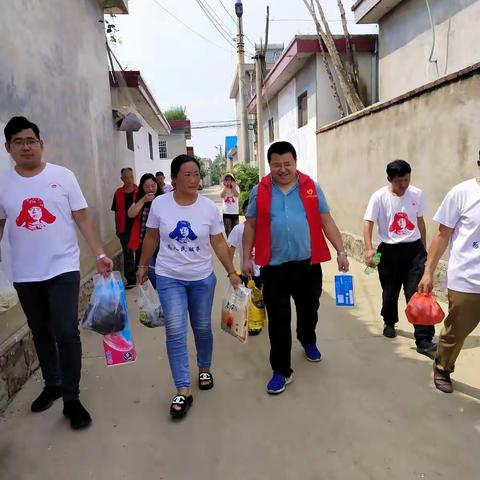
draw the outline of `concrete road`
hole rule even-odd
[[[220,300],[227,283],[225,273],[217,266],[218,282],[213,319],[215,389],[201,393],[194,382],[194,404],[185,420],[172,421],[168,415],[169,403],[174,393],[165,349],[163,328],[147,329],[138,323],[135,293],[128,291],[131,321],[139,358],[134,365],[106,368],[99,335],[82,331],[84,346],[82,399],[94,418],[93,425],[85,431],[73,432],[61,414],[62,404],[59,400],[46,412],[34,414],[29,411],[30,402],[43,388],[38,371],[15,398],[0,421],[0,480],[108,480],[112,479],[227,480],[301,479],[306,480],[365,480],[451,479],[474,480],[480,479],[480,329],[476,330],[468,340],[457,364],[454,395],[437,392],[432,383],[431,360],[416,353],[412,339],[412,329],[405,319],[400,322],[397,339],[389,340],[381,336],[380,295],[377,275],[365,276],[361,264],[353,263],[352,271],[355,276],[357,307],[349,309],[335,307],[333,296],[334,264],[324,265],[324,291],[321,302],[317,332],[324,360],[317,364],[306,362],[299,342],[294,343],[292,355],[295,380],[280,396],[268,396],[264,386],[271,373],[268,364],[268,338],[266,332],[242,344],[220,330]],[[190,336],[190,360],[194,366],[194,346]]]

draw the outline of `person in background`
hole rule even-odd
[[[157,246],[159,250],[156,261],[157,289],[165,317],[167,351],[171,370],[177,392],[170,405],[170,415],[175,418],[184,416],[192,404],[187,337],[189,319],[193,330],[197,352],[198,386],[200,390],[208,390],[214,386],[213,376],[210,370],[212,358],[213,340],[211,325],[211,316],[216,280],[213,268],[212,248],[226,270],[230,283],[236,288],[242,283],[234,269],[223,233],[224,229],[220,213],[213,202],[197,192],[200,180],[200,163],[189,155],[181,155],[172,160],[171,177],[175,182],[176,187],[172,194],[159,196],[152,202],[137,275],[138,283],[143,284],[147,278],[148,266]]]
[[[228,237],[227,242],[230,248],[230,252],[233,263],[233,260],[237,247],[239,251],[240,271],[243,267],[243,248],[242,241],[245,224],[242,223],[235,226]],[[251,259],[253,270],[252,269],[253,274],[252,278],[254,281],[257,288],[261,290],[262,286],[262,280],[259,266],[255,264],[254,257],[254,249],[252,252]],[[248,210],[249,199],[246,199],[242,206],[242,212],[244,216]],[[246,286],[248,278],[241,275],[242,280]]]
[[[220,194],[222,201],[223,220],[224,222],[226,235],[228,237],[233,227],[239,223],[239,199],[240,191],[233,173],[226,173],[222,180],[222,188]]]
[[[440,334],[433,367],[434,373],[434,383],[437,389],[445,393],[454,392],[450,376],[466,339],[478,325],[480,321],[480,175],[458,184],[448,192],[433,219],[439,223],[439,229],[430,246],[423,276],[418,287],[419,293],[430,293],[433,289],[433,277],[438,263],[450,243],[450,252],[448,264],[447,280],[449,311]],[[480,167],[480,151],[476,166]]]
[[[382,308],[381,313],[384,323],[383,335],[388,338],[396,337],[395,324],[399,321],[398,312],[398,299],[402,285],[407,303],[415,292],[422,277],[426,258],[426,228],[423,216],[427,209],[422,190],[410,185],[411,167],[405,160],[396,160],[389,163],[386,168],[387,178],[389,184],[376,191],[371,197],[364,216],[364,242],[366,253],[365,262],[367,266],[372,266],[373,257],[378,252],[382,254],[378,269],[382,292]],[[433,325],[413,325],[417,352],[432,357],[437,346],[432,341],[435,331]],[[381,242],[377,250],[373,248],[372,234],[375,221],[378,225],[378,232]]]
[[[146,230],[146,224],[152,201],[160,194],[159,188],[155,176],[150,173],[146,173],[141,177],[138,188],[138,200],[130,206],[127,212],[128,217],[134,220],[131,231],[131,235],[128,245],[129,249],[135,252],[135,266],[137,269],[140,258],[141,251]],[[154,270],[156,255],[156,251],[152,258],[148,272],[148,276],[153,286],[156,287],[156,278]]]
[[[124,273],[126,280],[126,289],[132,288],[136,285],[135,270],[135,258],[134,251],[130,249],[128,245],[130,240],[133,223],[133,219],[129,218],[127,213],[129,208],[136,200],[138,189],[134,182],[133,170],[128,167],[121,169],[121,178],[123,185],[117,189],[114,195],[111,210],[115,212],[116,234],[120,241],[123,254]]]
[[[31,412],[41,412],[50,408],[55,400],[63,396],[63,415],[70,420],[71,429],[81,429],[91,424],[91,416],[79,400],[81,371],[82,349],[78,323],[78,311],[80,280],[80,252],[77,238],[76,227],[80,230],[96,259],[97,272],[108,277],[114,264],[105,254],[82,192],[75,175],[68,169],[42,160],[44,145],[38,126],[22,116],[11,118],[5,127],[5,147],[16,165],[0,176],[0,241],[8,221],[8,236],[12,257],[12,269],[14,285],[31,331],[45,385],[42,392],[31,404]]]
[[[160,190],[159,189],[159,194],[162,194],[171,192],[174,188],[170,185],[166,183],[165,182],[165,177],[163,172],[161,171],[160,171],[155,174],[156,181]]]
[[[245,223],[242,223],[235,226],[228,237],[227,242],[230,248],[231,260],[233,261],[236,249],[238,248],[239,252],[240,270],[241,271],[243,267],[243,247],[242,242]],[[251,255],[252,269],[253,267],[252,274],[253,274],[251,278],[254,282],[257,289],[262,290],[262,281],[260,267],[255,264],[254,255],[254,248]],[[258,335],[263,329],[257,327],[250,316],[249,321],[249,335]],[[244,216],[247,211],[249,201],[247,198],[242,205],[242,212]],[[241,278],[245,286],[248,286],[249,277],[242,274]]]
[[[261,179],[260,183],[251,190],[243,237],[243,273],[248,276],[253,274],[252,262],[246,252],[251,252],[255,244],[255,261],[261,268],[264,301],[268,315],[268,328],[271,348],[270,359],[273,375],[267,386],[268,394],[280,394],[293,379],[293,371],[291,367],[291,296],[295,302],[297,317],[297,337],[303,348],[307,360],[318,363],[322,358],[316,344],[316,327],[318,320],[319,299],[322,291],[322,272],[321,263],[331,259],[325,236],[337,251],[337,262],[339,271],[348,272],[349,264],[339,229],[332,217],[325,197],[320,187],[314,180],[297,170],[297,158],[295,149],[289,142],[279,141],[269,147],[267,157],[271,173]]]

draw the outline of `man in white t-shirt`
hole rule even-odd
[[[38,412],[48,409],[55,400],[63,396],[64,404],[63,415],[68,418],[73,429],[83,428],[91,424],[91,417],[79,400],[79,385],[81,370],[81,344],[78,326],[78,303],[80,280],[79,250],[75,226],[80,230],[96,257],[98,272],[107,276],[111,271],[113,263],[105,254],[93,223],[87,209],[87,204],[74,174],[66,168],[42,161],[44,145],[37,126],[23,117],[13,117],[7,124],[4,130],[6,140],[5,147],[15,163],[15,167],[3,173],[0,178],[0,241],[3,235],[5,224],[9,221],[8,238],[11,250],[14,285],[31,331],[45,384],[43,391],[31,404],[31,411]]]
[[[449,306],[449,312],[440,335],[434,363],[434,381],[436,388],[445,393],[453,392],[450,375],[454,370],[456,360],[468,335],[476,328],[480,321],[480,176],[463,182],[452,188],[447,194],[434,217],[439,224],[439,229],[430,246],[424,274],[418,288],[419,292],[431,292],[433,288],[433,276],[440,259],[450,243],[450,251],[447,275],[447,282]],[[480,158],[476,164],[480,167]]]
[[[163,172],[161,171],[155,173],[157,183],[160,190],[161,194],[170,193],[173,189],[173,187],[165,182],[165,177]]]
[[[236,182],[235,176],[231,173],[226,173],[222,180],[222,188],[220,194],[222,200],[223,220],[225,228],[225,232],[228,238],[231,231],[239,222],[239,200],[240,190]]]
[[[386,171],[389,184],[377,191],[371,196],[364,218],[364,241],[366,252],[365,263],[369,266],[373,266],[372,261],[377,252],[382,253],[378,269],[382,290],[382,308],[381,312],[384,322],[383,335],[388,338],[396,337],[395,325],[398,321],[398,299],[402,285],[407,303],[415,292],[424,271],[424,266],[427,254],[425,249],[426,229],[423,217],[426,210],[426,206],[422,191],[410,184],[411,168],[405,160],[395,160],[387,165]],[[437,346],[432,341],[435,331],[432,325],[414,325],[417,352],[432,357]],[[378,249],[373,248],[372,239],[373,225],[377,223],[380,242]]]

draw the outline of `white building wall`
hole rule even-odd
[[[379,91],[381,101],[390,99],[437,79],[439,77],[460,70],[480,61],[480,0],[429,0],[435,29],[435,46],[432,59],[437,60],[438,72],[434,63],[428,62],[433,42],[432,31],[425,0],[405,0],[381,20],[379,27],[379,74],[380,78]]]
[[[187,154],[186,147],[186,139],[184,133],[173,133],[169,135],[162,135],[158,136],[157,147],[157,155],[158,153],[158,140],[165,140],[167,143],[167,153],[168,157],[164,159],[159,159],[158,163],[159,167],[156,171],[161,171],[164,173],[165,177],[167,183],[171,183],[170,168],[172,160],[177,156],[183,154]]]

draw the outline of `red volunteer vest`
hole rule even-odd
[[[319,208],[318,197],[314,182],[309,176],[297,171],[299,182],[299,193],[305,210],[310,233],[311,247],[311,263],[316,264],[330,260],[331,256],[324,236]],[[272,195],[272,185],[271,174],[262,178],[258,186],[256,202],[257,209],[256,230],[255,253],[255,263],[261,266],[265,266],[269,264],[271,256],[271,218],[270,214]]]

